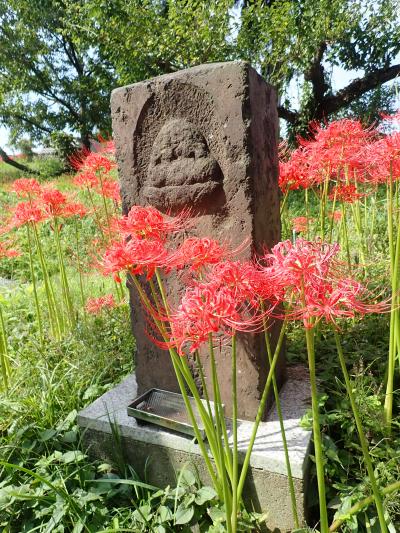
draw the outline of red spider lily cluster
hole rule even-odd
[[[292,225],[295,232],[299,233],[303,233],[308,231],[308,227],[311,222],[314,220],[309,217],[301,216],[300,217],[296,217],[292,219]]]
[[[185,268],[192,275],[180,278],[189,280],[179,305],[160,309],[160,301],[144,302],[148,311],[156,321],[167,323],[168,340],[162,344],[166,347],[175,347],[181,356],[187,348],[191,352],[196,351],[214,334],[225,340],[237,332],[253,332],[262,330],[268,318],[283,318],[282,308],[286,309],[285,316],[290,319],[301,320],[306,328],[311,328],[321,319],[332,322],[341,317],[353,317],[357,313],[380,312],[385,309],[385,304],[368,304],[366,300],[371,296],[366,288],[343,273],[343,268],[338,259],[339,246],[299,239],[294,245],[289,241],[280,242],[271,251],[252,261],[231,261],[234,252],[227,245],[208,238],[188,237],[178,247],[170,237],[185,229],[185,216],[169,217],[151,207],[134,206],[128,215],[113,224],[122,231],[120,237],[109,245],[102,258],[102,269],[105,274],[112,274],[120,283],[122,271],[132,276],[143,275],[150,281],[158,270],[166,275]]]
[[[1,234],[11,234],[16,228],[27,227],[27,242],[23,245],[29,258],[31,273],[31,279],[34,289],[36,314],[39,334],[42,343],[44,338],[44,328],[37,290],[34,262],[38,262],[40,274],[44,282],[47,311],[47,320],[50,325],[50,334],[59,340],[69,327],[75,327],[77,312],[68,281],[68,269],[71,258],[77,263],[73,266],[79,274],[82,308],[85,301],[83,275],[87,253],[79,249],[79,233],[81,226],[78,220],[89,215],[93,217],[103,237],[102,242],[103,248],[107,237],[111,233],[110,224],[112,210],[116,209],[120,200],[119,187],[113,172],[115,165],[113,158],[113,143],[105,142],[100,145],[100,151],[95,153],[85,150],[80,152],[74,160],[80,171],[75,181],[80,182],[80,187],[90,191],[90,209],[73,196],[66,194],[50,183],[44,184],[33,178],[23,178],[15,180],[10,189],[20,200],[5,212],[0,229]],[[50,278],[46,255],[47,250],[43,248],[42,238],[44,234],[39,226],[46,221],[54,233],[58,264],[59,282]],[[73,219],[75,248],[68,243],[68,249],[61,239],[61,231],[67,219]],[[17,253],[6,240],[0,247],[0,257],[15,257]],[[108,298],[98,303],[99,310],[102,305],[110,307],[112,302]],[[97,303],[93,303],[86,308],[86,312],[94,312]],[[92,191],[99,193],[97,199],[91,195]],[[122,300],[124,295],[119,294],[117,299]],[[106,226],[108,234],[103,230]],[[61,288],[60,294],[56,292]]]
[[[0,242],[0,259],[5,258],[10,258],[17,257],[21,254],[20,253],[17,249],[13,248],[13,244],[9,241],[4,241],[6,242]]]
[[[108,294],[101,297],[95,298],[88,298],[85,308],[88,313],[96,315],[100,313],[104,310],[115,308],[116,304],[113,294]]]
[[[113,143],[110,141],[102,143],[102,150],[99,152],[91,152],[87,150],[83,150],[75,156],[71,158],[71,165],[79,172],[74,179],[74,184],[79,188],[90,192],[94,192],[104,197],[113,200],[115,204],[120,204],[120,192],[119,185],[112,172],[116,166],[115,161],[112,160],[109,155],[114,153],[115,148]]]
[[[364,197],[366,195],[363,193],[358,193],[356,185],[350,184],[338,183],[340,184],[333,186],[329,195],[329,199],[339,201],[350,204]]]
[[[341,187],[345,185],[351,187],[338,199],[344,202],[354,201],[359,198],[356,185],[362,183],[368,185],[375,186],[380,183],[386,183],[391,175],[393,180],[400,179],[400,134],[396,131],[385,135],[376,128],[365,128],[359,120],[342,119],[332,122],[325,126],[314,123],[310,124],[310,139],[298,138],[299,147],[290,154],[285,144],[280,145],[280,176],[279,181],[282,191],[318,187],[328,181]],[[397,120],[399,112],[390,117],[384,117],[388,120]]]
[[[14,182],[12,189],[17,195],[24,198],[28,198],[28,200],[19,203],[11,209],[11,219],[8,228],[16,228],[31,223],[36,224],[49,219],[60,218],[68,218],[74,216],[84,216],[88,212],[84,205],[69,198],[63,193],[56,188],[42,187],[35,179],[27,179],[21,178]]]

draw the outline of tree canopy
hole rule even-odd
[[[390,91],[383,85],[400,75],[400,0],[207,0],[48,0],[0,0],[0,123],[10,127],[15,140],[27,133],[34,139],[39,140],[61,131],[78,134],[84,145],[97,131],[109,131],[109,96],[112,88],[206,62],[244,59],[252,63],[267,81],[276,86],[279,96],[279,116],[286,121],[292,134],[301,131],[311,119],[323,120],[341,113],[350,113],[352,107],[366,111],[369,119],[375,118],[377,110],[390,106]],[[333,72],[334,67],[360,72],[359,77],[340,90],[334,91]],[[299,88],[299,98],[293,98],[293,84]]]
[[[99,56],[96,45],[91,42],[86,31],[80,31],[76,20],[71,28],[67,3],[56,0],[0,0],[0,123],[10,128],[12,140],[17,141],[25,134],[29,134],[33,140],[41,141],[55,133],[64,131],[78,134],[82,143],[88,147],[90,137],[96,129],[109,128],[109,91],[117,82],[113,66],[104,59]]]

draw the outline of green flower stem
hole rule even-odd
[[[309,214],[309,194],[307,186],[304,190],[305,202],[305,208],[307,223],[307,228],[306,237],[308,241],[310,237],[310,233]]]
[[[206,383],[203,369],[202,364],[200,359],[200,355],[198,350],[196,350],[195,353],[195,361],[196,367],[199,373],[200,378],[202,387],[202,391],[207,405],[207,408],[210,419],[212,419],[213,418],[210,401],[207,387]]]
[[[80,254],[80,245],[79,234],[78,219],[75,219],[75,240],[76,250],[77,268],[79,276],[79,284],[81,301],[82,309],[84,309],[86,303],[83,284],[82,269]]]
[[[208,412],[206,410],[201,399],[189,367],[185,357],[179,359],[181,371],[184,375],[185,381],[188,386],[191,393],[195,400],[198,411],[204,425],[212,456],[216,464],[216,465],[220,479],[222,479],[223,473],[226,466],[219,461],[220,456],[219,451],[215,425],[214,424],[214,417],[209,418]]]
[[[374,502],[374,495],[365,498],[353,505],[350,509],[346,510],[344,518],[339,517],[334,520],[329,529],[329,533],[332,533],[336,531],[350,518],[354,515],[358,514],[361,510],[369,505]],[[381,490],[382,495],[386,496],[400,490],[400,480],[385,487]]]
[[[385,419],[389,431],[391,430],[393,407],[393,396],[394,378],[396,358],[396,352],[400,355],[400,316],[398,294],[400,279],[399,266],[400,268],[400,224],[397,225],[397,236],[394,235],[395,231],[393,221],[393,181],[391,174],[390,179],[390,184],[388,190],[388,211],[387,215],[388,223],[388,230],[390,253],[391,287],[392,300],[391,305],[389,346],[387,379],[384,409]]]
[[[54,292],[48,272],[44,257],[43,251],[41,246],[40,239],[36,226],[33,223],[33,230],[39,258],[42,270],[49,313],[49,319],[52,326],[52,332],[55,338],[59,340],[61,339],[63,330],[63,319],[61,316],[55,301]]]
[[[93,211],[97,224],[98,228],[100,232],[103,243],[105,242],[105,237],[100,218],[99,218],[95,203],[91,192],[89,187],[88,186],[87,190],[90,203],[92,207]]]
[[[285,193],[283,200],[281,204],[280,211],[281,217],[283,213],[286,206],[287,201],[289,196],[289,188]]]
[[[357,429],[362,450],[370,481],[375,501],[380,527],[381,533],[387,533],[388,531],[385,518],[383,505],[380,493],[376,481],[373,467],[369,452],[368,445],[362,426],[361,418],[358,409],[353,392],[341,344],[339,335],[335,327],[333,330],[340,363],[345,381],[347,391],[350,401]]]
[[[214,350],[212,342],[212,336],[210,333],[209,340],[210,338],[209,348],[212,371],[212,376],[216,375],[215,376],[215,383],[214,398],[216,413],[215,413],[218,418],[220,424],[222,435],[225,445],[223,449],[225,458],[225,465],[229,475],[231,481],[232,483],[232,455],[227,430],[224,412],[222,405],[222,401],[221,397],[216,365],[215,363]]]
[[[367,205],[367,201],[368,197],[366,197],[365,214],[367,218],[367,214],[373,212],[370,216],[370,237],[371,243],[373,238],[375,229],[375,225],[377,209],[376,210],[377,204],[377,190],[375,190],[373,195],[370,198],[370,207],[368,210]]]
[[[195,435],[212,481],[216,491],[222,500],[222,491],[220,481],[220,472],[218,468],[219,464],[216,464],[218,472],[218,477],[217,477],[213,468],[203,441],[200,432],[194,413],[187,394],[185,384],[182,377],[186,379],[183,370],[184,368],[181,363],[181,359],[178,354],[174,350],[170,348],[169,351],[184,402],[194,429]],[[151,310],[152,306],[137,277],[132,274],[131,278],[143,303],[147,309]],[[164,336],[164,340],[167,340],[165,332],[164,325],[154,317],[154,321],[160,332]],[[210,428],[201,414],[201,418],[204,424],[206,430],[208,442],[211,448],[212,437],[209,437],[209,432]],[[200,413],[199,407],[202,403],[199,397],[200,405],[195,397],[197,407]],[[215,457],[213,450],[211,455]]]
[[[250,439],[243,463],[239,479],[237,494],[237,499],[238,505],[241,500],[245,481],[250,462],[251,455],[260,422],[265,411],[266,403],[272,380],[275,368],[281,349],[287,325],[287,319],[285,319],[282,325],[279,337],[276,346],[274,355],[272,360],[267,378],[257,412]]]
[[[109,230],[111,230],[111,226],[110,217],[107,205],[107,202],[105,197],[104,194],[101,194],[103,201],[104,210]],[[99,178],[101,187],[101,191],[103,192],[103,180],[100,172]]]
[[[237,529],[238,501],[237,497],[238,481],[238,413],[237,390],[237,361],[236,338],[236,334],[234,334],[232,338],[232,378],[231,376],[232,384],[232,429],[233,437],[232,460],[232,515],[231,519],[232,527],[232,533],[236,533]]]
[[[33,259],[32,244],[32,240],[30,228],[30,224],[26,225],[27,230],[28,250],[30,266],[30,270],[32,282],[34,298],[36,311],[38,328],[39,332],[39,337],[41,346],[43,347],[44,343],[43,327],[41,314],[38,295],[37,288],[36,277],[34,271]]]
[[[393,272],[394,262],[394,247],[393,243],[394,239],[393,216],[394,209],[393,208],[393,183],[392,172],[391,170],[389,181],[389,187],[387,187],[387,216],[388,230],[389,250],[390,258],[391,272]]]
[[[179,362],[179,355],[172,349],[169,350],[178,382],[185,405],[195,432],[196,438],[209,473],[214,486],[220,498],[223,499],[224,488],[221,489],[220,477],[216,476],[215,472],[210,460],[209,455],[203,440],[188,396],[182,374],[181,373]]]
[[[195,399],[199,413],[204,424],[212,454],[216,462],[218,456],[217,451],[217,443],[215,430],[213,420],[213,418],[208,416],[201,399],[189,367],[185,358],[179,358],[180,367],[192,395]],[[157,281],[162,299],[167,315],[169,315],[169,308],[163,283],[158,268],[155,271]]]
[[[361,219],[360,206],[360,201],[356,200],[354,204],[352,204],[352,211],[354,223],[357,233],[359,240],[359,246],[360,244],[359,250],[361,262],[365,269],[365,253],[364,246],[363,231]]]
[[[217,448],[217,444],[215,430],[213,420],[213,416],[209,417],[204,407],[189,367],[185,358],[179,358],[179,366],[192,395],[195,399],[199,413],[204,424],[212,454],[215,459],[218,456],[216,452]],[[155,272],[158,285],[167,316],[169,316],[169,308],[164,286],[158,268]],[[159,328],[161,327],[160,331],[166,338],[165,329],[161,322]],[[147,298],[147,297],[139,283],[137,289],[142,291],[143,297]],[[148,301],[148,309],[151,309],[151,305]]]
[[[292,512],[296,528],[300,528],[294,484],[291,467],[285,429],[283,419],[281,406],[275,374],[275,371],[272,376],[272,382],[276,406],[284,450],[286,467],[287,471],[291,501]],[[264,335],[270,368],[272,363],[273,357],[270,340],[268,334],[267,325],[264,318]],[[264,307],[262,303],[262,309],[264,312]]]
[[[342,214],[342,220],[343,238],[345,245],[346,252],[349,270],[351,273],[351,259],[349,243],[348,235],[347,222],[346,210],[344,202],[343,201],[341,206]]]
[[[55,216],[54,223],[54,230],[56,238],[56,242],[58,255],[60,277],[62,285],[62,290],[64,295],[65,303],[67,309],[68,315],[70,321],[71,327],[75,327],[76,323],[75,312],[73,304],[69,287],[68,278],[64,261],[59,228],[58,220]]]
[[[6,332],[5,323],[1,307],[0,305],[0,363],[3,381],[4,383],[4,387],[7,391],[9,384],[10,369],[9,362],[9,358],[7,342],[7,336]]]
[[[314,337],[314,332],[312,328],[305,328],[306,341],[307,345],[308,363],[309,369],[312,400],[313,432],[317,476],[320,514],[321,533],[328,533],[328,523],[325,488],[324,464],[319,419],[319,414],[318,397],[316,377],[315,362]]]
[[[327,203],[328,192],[329,184],[330,179],[329,181],[330,172],[329,171],[326,173],[326,177],[324,181],[322,195],[320,205],[320,222],[321,232],[320,236],[321,240],[324,240],[325,232],[326,207]]]
[[[329,238],[328,242],[331,243],[332,243],[333,232],[334,222],[334,215],[336,204],[337,195],[337,191],[335,188],[335,190],[332,207],[330,221],[329,234]]]
[[[284,233],[287,233],[288,229],[288,217],[284,216],[285,210],[287,215],[287,202],[289,195],[289,190],[287,190],[284,196],[282,203],[281,202],[280,213],[282,222],[283,230]]]
[[[224,415],[221,404],[218,386],[218,380],[215,359],[212,334],[209,334],[209,347],[211,370],[214,399],[215,414],[214,419],[216,430],[219,458],[221,466],[225,463],[224,458],[223,433],[222,424],[225,424]],[[228,532],[232,532],[231,521],[232,495],[230,491],[225,469],[223,467],[222,472],[222,482],[224,498],[227,527]]]

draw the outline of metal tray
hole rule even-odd
[[[181,394],[153,388],[136,398],[128,407],[127,410],[128,415],[140,420],[160,426],[186,435],[195,436],[194,429],[188,416],[183,398]],[[205,439],[205,431],[193,397],[188,396],[203,440]],[[211,411],[214,413],[214,407],[213,402],[210,402]],[[207,408],[206,400],[202,400],[203,404]]]

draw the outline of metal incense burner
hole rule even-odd
[[[161,390],[156,388],[152,388],[137,398],[128,406],[127,411],[128,415],[143,422],[154,424],[180,433],[195,437],[194,428],[190,422],[182,395],[177,393]],[[191,404],[199,429],[203,441],[206,436],[204,426],[198,412],[194,398],[189,396],[189,400]],[[214,404],[210,401],[211,412],[214,413]],[[207,404],[205,400],[202,401],[207,410]]]

